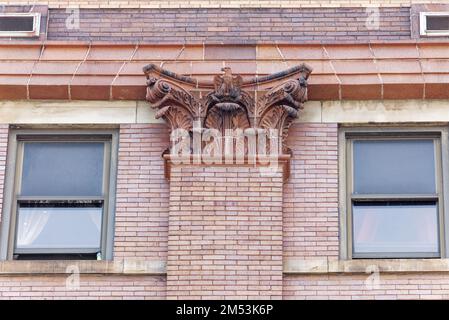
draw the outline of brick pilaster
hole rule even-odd
[[[282,299],[282,194],[283,186],[282,171],[272,176],[263,176],[257,167],[215,166],[179,166],[171,166],[169,225],[167,272],[167,299],[206,299],[210,298],[221,299]]]

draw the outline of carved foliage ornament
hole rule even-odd
[[[163,118],[168,124],[172,130],[180,128],[192,132],[194,125],[194,121],[200,121],[202,128],[215,129],[224,134],[227,129],[274,129],[278,130],[282,143],[283,154],[289,152],[286,142],[289,128],[294,119],[298,118],[298,113],[307,99],[307,80],[312,69],[304,64],[264,77],[258,77],[244,81],[240,75],[233,75],[230,68],[222,68],[222,74],[214,76],[213,82],[199,82],[195,79],[177,74],[151,64],[143,68],[147,78],[147,90],[146,99],[156,111],[156,118]],[[201,97],[198,93],[208,92]],[[270,87],[271,82],[275,84]],[[258,89],[261,87],[269,89]],[[257,100],[253,96],[258,96]]]

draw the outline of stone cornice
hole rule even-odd
[[[271,86],[272,77],[283,76],[270,73],[297,65],[301,61],[315,69],[308,82],[308,100],[321,100],[442,99],[449,99],[449,73],[442,62],[449,60],[449,41],[432,40],[356,43],[337,44],[327,43],[312,43],[290,44],[286,43],[228,44],[126,44],[52,41],[40,42],[0,41],[0,100],[37,100],[144,100],[146,91],[142,67],[152,61],[159,68],[164,68],[189,79],[198,79],[198,83],[209,82],[209,91],[212,87],[212,75],[217,73],[222,67],[230,67],[242,76],[242,88],[250,91],[250,84],[257,82],[259,91]],[[196,83],[188,83],[187,86],[196,87]]]

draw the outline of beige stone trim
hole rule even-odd
[[[284,262],[284,274],[322,274],[345,273],[372,273],[374,269],[382,273],[419,272],[449,272],[449,259],[377,259],[355,260],[338,260],[316,259],[312,260],[294,259],[286,259]]]
[[[45,101],[38,100],[34,101],[0,101],[0,124],[109,124],[132,123],[164,123],[160,120],[155,119],[154,112],[146,102],[136,101]]]
[[[84,8],[236,8],[253,7],[258,8],[269,7],[273,8],[284,7],[298,8],[303,7],[349,7],[372,6],[405,6],[414,3],[441,3],[443,0],[154,0],[150,1],[140,0],[69,0],[39,0],[35,1],[31,0],[3,0],[3,4],[42,4],[47,5],[51,8],[63,8],[77,6]]]
[[[0,124],[115,124],[138,123],[165,123],[160,119],[154,119],[155,112],[146,101],[50,101],[38,100],[30,101],[20,100],[18,101],[0,101]],[[300,110],[300,115],[297,121],[303,123],[389,123],[412,122],[449,122],[449,100],[382,100],[350,101],[310,101],[305,103],[304,110]]]
[[[49,261],[36,260],[20,261],[0,261],[0,276],[5,275],[43,274],[61,274],[72,273],[76,270],[79,270],[80,274],[97,274],[142,275],[165,275],[166,269],[166,265],[165,261],[156,261],[132,260],[124,259],[126,260],[110,261],[73,260]]]
[[[80,274],[94,274],[139,275],[166,275],[166,261],[125,259],[126,260],[108,261],[74,260],[50,261],[37,260],[31,261],[0,261],[0,276],[7,275],[15,275],[60,274],[73,273],[73,270],[79,270]],[[396,273],[405,272],[409,273],[418,272],[449,272],[449,259],[377,259],[355,260],[299,259],[288,258],[284,260],[283,274],[287,274],[311,275],[316,274],[355,273],[372,273],[374,269],[382,273]]]
[[[449,100],[377,100],[355,101],[348,100],[344,101],[310,101],[306,103],[304,109],[300,112],[299,122],[338,123],[386,123],[409,122],[445,122],[449,121]]]

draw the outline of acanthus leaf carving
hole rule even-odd
[[[146,99],[156,111],[155,118],[162,118],[169,124],[171,131],[179,128],[191,131],[193,127],[193,121],[199,118],[199,103],[191,94],[181,87],[173,83],[163,79],[159,79],[152,77],[148,77],[147,84],[147,90]]]
[[[203,129],[216,129],[224,135],[227,129],[276,129],[282,142],[282,153],[289,153],[286,143],[289,128],[294,120],[298,117],[299,112],[307,98],[307,80],[312,69],[304,64],[282,72],[267,76],[244,81],[240,75],[233,75],[230,68],[222,68],[223,74],[214,76],[213,83],[201,83],[189,77],[179,75],[150,64],[144,68],[147,79],[147,92],[146,99],[156,111],[156,117],[165,119],[172,130],[180,128],[193,132],[194,121],[200,120]],[[273,82],[277,83],[256,101],[246,88],[254,87],[254,93],[262,93],[257,89],[260,84]],[[204,92],[206,88],[209,92],[201,99],[197,99],[190,91],[199,91]]]
[[[286,143],[289,129],[292,123],[299,116],[299,110],[303,109],[303,105],[307,100],[307,80],[311,70],[305,66],[301,71],[300,76],[296,79],[289,80],[273,88],[266,93],[258,100],[257,107],[257,127],[264,129],[277,129],[282,140],[282,153],[289,153],[289,149]]]

